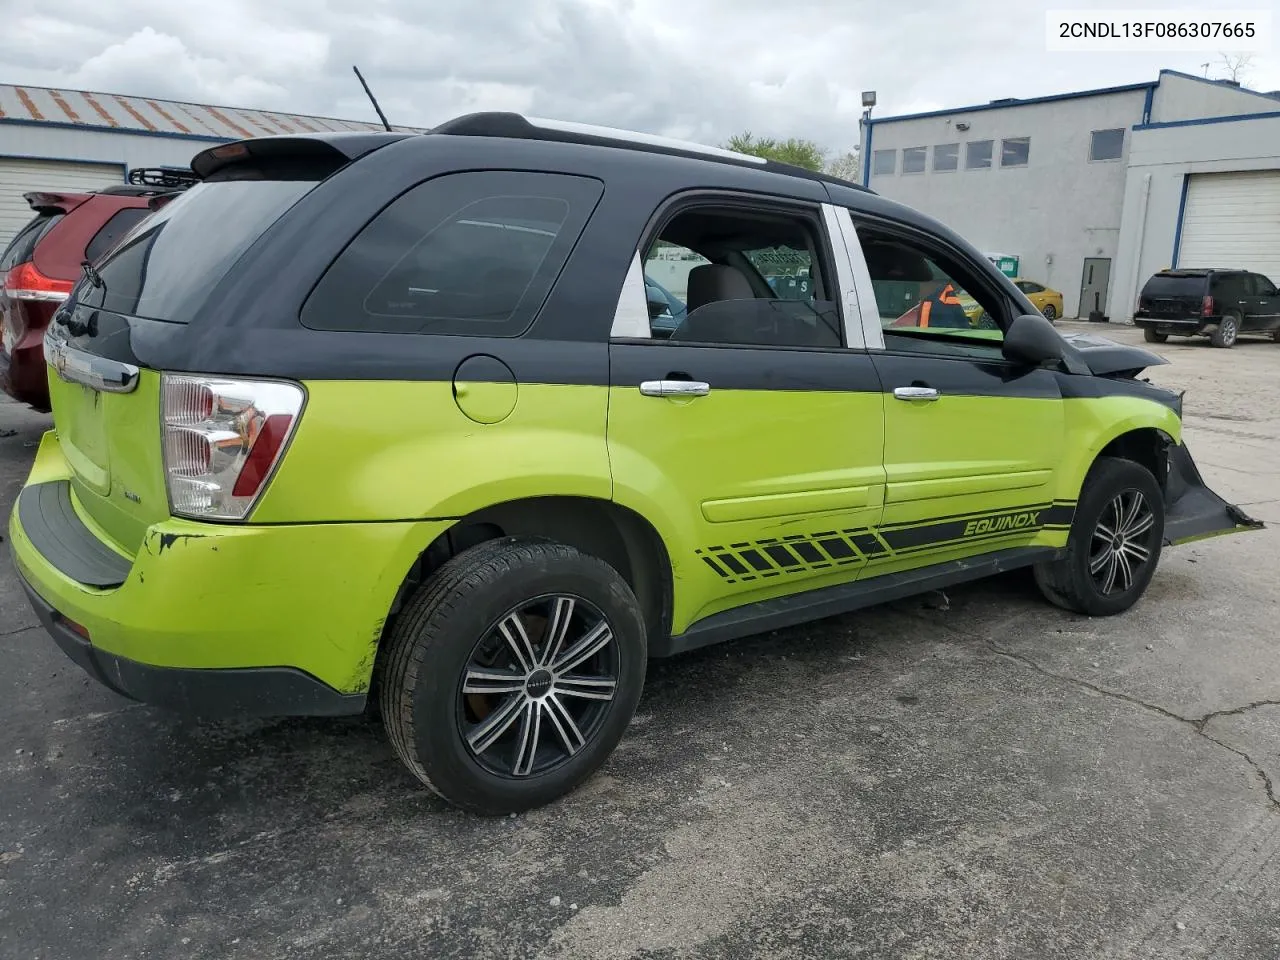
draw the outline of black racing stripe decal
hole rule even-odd
[[[989,358],[964,355],[965,346],[961,344],[934,343],[908,335],[892,337],[886,333],[886,352],[875,356],[875,368],[887,391],[915,384],[933,387],[943,396],[970,396],[1048,399],[1061,399],[1058,378],[1048,369],[1032,369],[1008,363],[998,357],[998,347]],[[928,356],[931,351],[955,354],[947,356]],[[976,353],[985,352],[986,348],[969,346]]]
[[[747,582],[783,575],[817,575],[839,567],[864,562],[878,563],[916,556],[932,550],[973,543],[978,544],[1050,530],[1068,530],[1075,511],[1075,502],[1056,501],[1000,511],[941,518],[875,530],[864,528],[828,530],[709,547],[695,551],[709,567],[728,583]]]

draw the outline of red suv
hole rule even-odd
[[[95,262],[153,209],[156,199],[175,193],[197,181],[189,171],[154,168],[130,170],[128,183],[84,193],[36,192],[23,195],[35,213],[0,255],[0,390],[44,412],[49,409],[48,387],[43,349],[43,335],[53,315],[81,275],[83,262]]]

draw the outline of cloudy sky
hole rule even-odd
[[[349,67],[358,63],[393,123],[428,126],[470,109],[512,109],[535,115],[614,125],[715,143],[742,129],[761,135],[810,137],[836,153],[856,144],[861,90],[878,90],[877,116],[1149,80],[1164,66],[1200,74],[1217,53],[1149,54],[1046,53],[1045,13],[1048,8],[1186,7],[1180,0],[1115,2],[1023,0],[476,0],[256,0],[222,0],[215,4],[157,4],[152,0],[2,0],[6,11],[0,36],[0,82],[54,86],[342,117],[375,119]],[[1258,90],[1280,89],[1280,51],[1255,55],[1244,80]],[[1219,7],[1219,0],[1200,0],[1189,8],[1202,12]],[[1271,7],[1253,0],[1236,0],[1231,8]],[[1220,63],[1210,64],[1209,76],[1223,76]]]

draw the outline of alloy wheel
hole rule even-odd
[[[1233,345],[1238,336],[1238,325],[1234,317],[1226,316],[1221,321],[1219,327],[1221,339],[1224,345],[1229,346]]]
[[[1151,541],[1156,517],[1142,492],[1130,489],[1120,493],[1104,507],[1093,532],[1089,564],[1089,571],[1099,592],[1104,596],[1128,591],[1138,579],[1141,572],[1151,560],[1153,549]]]
[[[617,689],[619,659],[613,631],[606,617],[585,599],[567,595],[552,595],[526,601],[503,615],[476,645],[468,661],[458,691],[457,720],[460,734],[471,756],[490,773],[504,777],[521,779],[546,773],[567,763],[586,746],[603,722]]]

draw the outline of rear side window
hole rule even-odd
[[[100,306],[113,312],[179,323],[189,323],[215,285],[224,278],[235,263],[268,228],[316,184],[313,180],[245,180],[202,182],[166,204],[136,225],[97,267],[105,286],[98,291],[83,291],[85,301],[101,296]]]
[[[31,260],[36,246],[42,238],[65,217],[62,212],[40,213],[26,224],[13,239],[0,257],[0,271],[7,271],[13,267]]]
[[[1143,288],[1142,296],[1156,298],[1174,298],[1179,297],[1198,298],[1204,296],[1206,284],[1206,276],[1168,275],[1157,274],[1151,278]]]
[[[125,208],[118,211],[99,229],[86,246],[84,257],[91,261],[96,261],[107,252],[127,233],[151,212],[146,206],[136,208]]]
[[[496,336],[518,336],[530,326],[603,192],[598,180],[567,175],[517,172],[473,172],[448,175],[425,182],[405,193],[376,216],[335,260],[302,307],[301,322],[309,328],[335,331]]]

